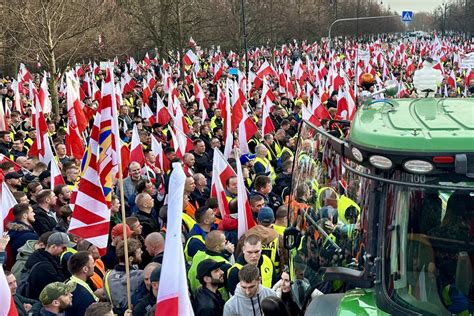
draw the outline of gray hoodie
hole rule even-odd
[[[23,246],[18,249],[18,252],[15,263],[12,268],[11,272],[15,275],[16,279],[19,281],[24,267],[26,262],[32,253],[36,250],[35,246],[38,241],[39,240],[28,240]]]
[[[256,296],[252,298],[248,298],[243,292],[241,288],[239,283],[236,287],[234,295],[229,301],[227,301],[224,307],[224,316],[259,316],[263,315],[261,308],[261,303],[264,298],[272,296],[277,296],[276,292],[270,289],[263,287],[260,283]]]

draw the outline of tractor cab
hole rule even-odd
[[[285,246],[289,251],[292,292],[298,304],[309,315],[343,315],[346,310],[352,315],[392,314],[401,315],[467,315],[474,312],[474,99],[440,99],[430,97],[419,99],[368,100],[358,111],[345,137],[336,137],[331,126],[342,129],[339,123],[328,122],[325,129],[304,121],[300,127],[297,150],[294,160],[293,178],[289,206],[289,227],[285,232]]]

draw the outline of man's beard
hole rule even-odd
[[[65,311],[68,307],[72,306],[72,299],[71,302],[68,304],[67,305],[64,301],[60,300],[60,302],[59,311],[61,312]]]
[[[211,276],[211,284],[215,286],[219,286],[225,283],[224,282],[223,280],[219,278],[220,279],[212,278]]]

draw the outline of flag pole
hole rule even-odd
[[[122,230],[124,245],[125,269],[126,282],[127,294],[127,306],[130,311],[132,309],[131,302],[131,286],[130,275],[129,260],[128,245],[126,220],[125,203],[124,191],[123,180],[122,163],[121,156],[121,141],[119,135],[114,135],[119,139],[114,139],[115,148],[117,154],[119,182],[120,197],[121,207],[121,212],[123,231]],[[113,76],[113,71],[109,67],[110,76],[112,84],[112,96],[111,94],[112,102],[112,116],[116,123],[118,128],[116,108],[116,101],[115,86]],[[113,123],[112,127],[114,132],[115,131]]]
[[[125,201],[124,194],[123,180],[122,165],[121,160],[119,160],[119,181],[121,208],[121,215],[122,219],[124,248],[125,264],[126,279],[127,291],[127,306],[131,311],[131,290],[130,273],[129,264],[128,243],[126,229],[127,228],[126,223]]]

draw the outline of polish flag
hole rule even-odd
[[[134,124],[130,148],[130,162],[134,161],[139,163],[141,167],[142,166],[143,166],[145,162],[145,156],[143,150],[140,140],[137,126],[138,125]]]
[[[260,67],[258,71],[257,72],[257,77],[261,78],[261,79],[268,75],[270,75],[278,78],[279,76],[268,62],[269,61],[265,61]]]
[[[153,125],[156,121],[155,122],[155,117],[148,104],[142,102],[141,111],[142,118],[146,119],[149,121],[150,125]]]
[[[149,57],[148,52],[145,54],[144,60],[143,60],[146,66],[149,67],[151,66],[151,61]]]
[[[0,131],[8,131],[9,129],[9,127],[6,112],[5,114],[4,106],[6,106],[6,102],[2,101],[4,100],[3,98],[0,102]]]
[[[157,97],[157,103],[156,118],[156,122],[157,122],[161,125],[165,125],[169,123],[171,119],[171,116],[168,108],[166,107],[165,106],[160,96],[158,94]]]
[[[47,74],[45,70],[43,77],[40,87],[38,96],[41,106],[42,110],[43,108],[43,113],[46,114],[51,113],[52,107],[52,106],[48,89]]]
[[[23,114],[24,113],[23,106],[21,101],[20,90],[19,82],[14,79],[13,78],[12,87],[12,88],[14,92],[14,109],[19,112]]]
[[[253,218],[251,208],[248,200],[247,191],[244,182],[241,163],[239,157],[236,157],[237,178],[238,182],[237,190],[238,202],[238,238],[240,238],[243,234],[251,228],[256,225],[256,224]]]
[[[203,123],[208,116],[207,115],[207,110],[209,107],[207,100],[206,100],[204,92],[202,88],[199,84],[195,78],[194,83],[194,91],[195,97],[198,102],[199,106],[199,110],[200,110],[202,114],[202,115],[201,119]]]
[[[148,104],[149,102],[149,98],[151,97],[152,93],[151,89],[150,88],[146,79],[143,79],[143,88],[142,99],[143,103]]]
[[[274,131],[275,131],[275,128],[270,116],[270,110],[273,106],[273,104],[270,100],[266,99],[263,103],[263,107],[262,108],[263,112],[262,117],[262,135],[265,135]]]
[[[238,127],[239,145],[242,154],[246,154],[250,152],[249,148],[248,147],[248,142],[255,134],[258,130],[258,129],[251,117],[250,118],[244,110],[242,119],[240,122]]]
[[[174,126],[182,131],[187,135],[189,132],[189,130],[188,125],[183,113],[182,107],[179,103],[176,108],[176,114],[174,122]]]
[[[155,316],[183,316],[194,315],[191,303],[189,298],[184,255],[181,237],[183,194],[186,177],[180,163],[175,163],[170,177],[168,201],[174,201],[168,205],[167,219],[167,237],[165,243],[163,261],[161,273],[162,277],[157,297],[156,311]]]
[[[129,75],[127,67],[125,65],[125,69],[123,78],[121,79],[122,89],[122,93],[125,94],[132,91],[135,87],[136,85],[136,81]]]
[[[447,78],[447,83],[452,89],[456,89],[456,77],[454,71],[452,70],[450,74]]]
[[[188,50],[186,54],[184,55],[183,60],[184,65],[188,66],[192,65],[197,62],[198,62],[198,57],[196,56],[192,50]]]
[[[164,154],[162,146],[162,143],[157,141],[157,140],[153,135],[151,138],[151,148],[152,152],[156,155],[156,166],[162,169],[164,169]]]
[[[228,203],[226,198],[225,189],[225,184],[228,178],[232,176],[236,176],[236,174],[222,154],[219,149],[215,148],[214,147],[213,162],[212,180],[211,187],[211,197],[216,197],[218,202],[218,206],[221,213],[222,219],[224,216],[229,214]]]
[[[51,162],[51,190],[54,190],[55,187],[61,184],[65,184],[65,182],[60,170],[55,159],[52,159]]]
[[[231,131],[234,131],[239,125],[243,117],[243,105],[245,101],[245,97],[237,82],[233,80],[232,85],[232,93],[231,102],[232,106],[231,127]]]
[[[302,119],[308,121],[317,127],[321,127],[321,123],[317,117],[313,114],[311,112],[306,106],[303,106],[302,109]]]
[[[76,159],[82,159],[84,152],[84,147],[82,133],[87,127],[88,123],[83,112],[79,98],[78,89],[79,91],[79,84],[70,72],[66,77],[67,86],[66,90],[67,96],[67,104],[68,122],[66,140],[65,142],[68,155],[72,156]]]
[[[171,132],[173,146],[175,150],[176,154],[177,157],[181,159],[184,157],[184,154],[189,152],[193,150],[193,144],[191,139],[182,131],[178,128],[176,127],[174,132],[173,129],[169,129],[170,134]]]
[[[48,135],[48,131],[45,119],[40,108],[40,103],[36,94],[35,98],[36,102],[35,103],[36,106],[35,111],[33,118],[34,125],[36,129],[36,137],[28,152],[28,156],[34,156],[39,158],[39,160],[47,164],[53,159],[53,154]]]
[[[12,193],[5,182],[3,182],[1,188],[2,186],[2,189],[0,199],[1,210],[3,222],[3,225],[0,225],[0,237],[3,233],[4,229],[6,229],[7,225],[10,221],[14,220],[14,217],[12,212],[13,208],[16,204],[18,204]]]
[[[0,265],[0,302],[2,302],[0,305],[0,315],[9,316],[18,316],[18,312],[16,308],[14,300],[7,281],[2,265]]]
[[[328,111],[324,105],[322,103],[318,95],[316,94],[313,95],[312,106],[312,112],[319,120],[326,119],[330,119],[330,116]]]
[[[213,80],[215,84],[221,77],[223,73],[224,69],[223,65],[220,63],[214,66],[214,75]]]

